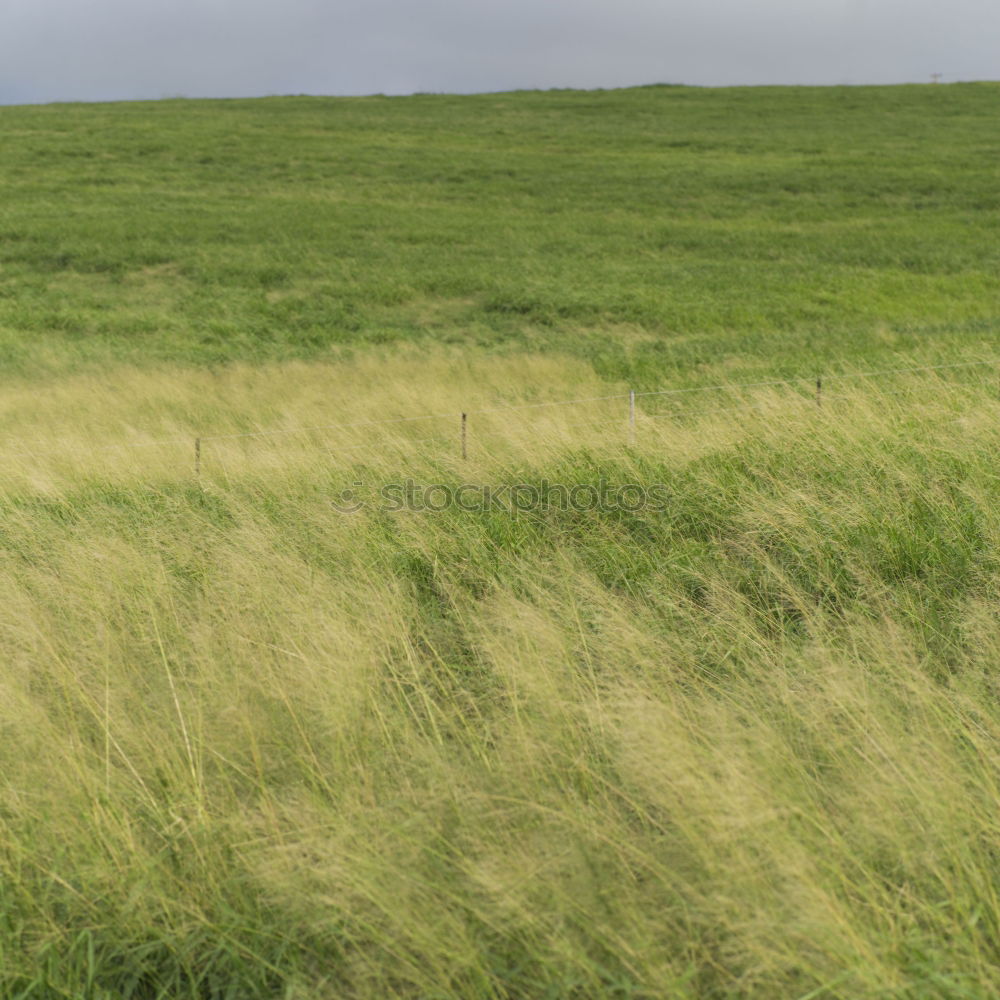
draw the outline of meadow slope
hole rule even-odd
[[[304,98],[0,109],[0,991],[2,998],[173,998],[990,998],[1000,993],[1000,630],[999,366],[927,367],[998,358],[996,141],[991,131],[1000,86],[941,87],[563,92],[338,100]],[[498,505],[442,503],[462,488],[508,490]],[[627,391],[686,390],[640,399],[630,428]],[[895,367],[922,371],[835,379]],[[463,460],[459,413],[470,413]]]
[[[797,372],[818,359],[926,349],[929,338],[943,350],[995,333],[998,207],[996,115],[1000,84],[924,87],[706,90],[664,87],[619,91],[348,99],[290,98],[0,109],[0,359],[9,370],[45,370],[122,359],[138,363],[278,359],[401,340],[458,343],[464,348],[556,350],[586,359],[603,373],[648,388],[712,364],[757,365]]]

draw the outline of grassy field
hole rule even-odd
[[[534,349],[568,354],[645,388],[720,363],[799,371],[819,359],[963,345],[995,334],[999,254],[996,115],[1000,86],[984,84],[939,87],[707,90],[657,87],[627,91],[335,100],[300,98],[3,109],[0,154],[0,358],[10,371],[63,370],[82,364],[285,360],[398,341],[443,342],[495,351]]]
[[[994,998],[1000,991],[1000,477],[1000,365],[834,379],[835,375],[1000,358],[996,85],[940,87],[708,90],[681,88],[330,100],[309,98],[0,108],[0,997],[164,1000],[398,998]],[[800,377],[809,381],[641,397],[631,430],[625,394]],[[461,454],[459,412],[469,411],[467,460]]]

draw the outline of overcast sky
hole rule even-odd
[[[305,93],[342,94],[491,91],[521,88],[610,87],[659,82],[705,85],[925,82],[936,72],[946,81],[1000,78],[1000,4],[995,0],[345,0],[0,0],[0,103]]]

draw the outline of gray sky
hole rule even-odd
[[[622,0],[201,0],[0,0],[0,103],[306,93],[319,94],[409,93],[416,91],[466,92],[549,87],[611,87],[658,82],[706,85],[924,82],[939,71],[945,81],[1000,78],[1000,4],[992,0]]]

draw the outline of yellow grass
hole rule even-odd
[[[999,987],[1000,903],[996,891],[1000,714],[995,706],[998,403],[981,382],[959,386],[935,376],[841,386],[821,408],[793,386],[747,391],[685,416],[647,399],[630,446],[624,400],[470,416],[469,460],[460,460],[457,412],[614,392],[579,366],[538,358],[460,360],[444,355],[217,371],[128,371],[10,387],[3,400],[0,588],[0,921],[7,927],[0,975],[8,996],[227,996],[327,997],[992,996]],[[590,482],[601,476],[670,488],[666,510],[651,512],[385,513],[375,501],[379,487],[411,475],[417,483]],[[201,480],[193,478],[193,438],[441,412],[446,420],[204,441]],[[352,516],[332,509],[340,490],[361,481],[370,505]]]

